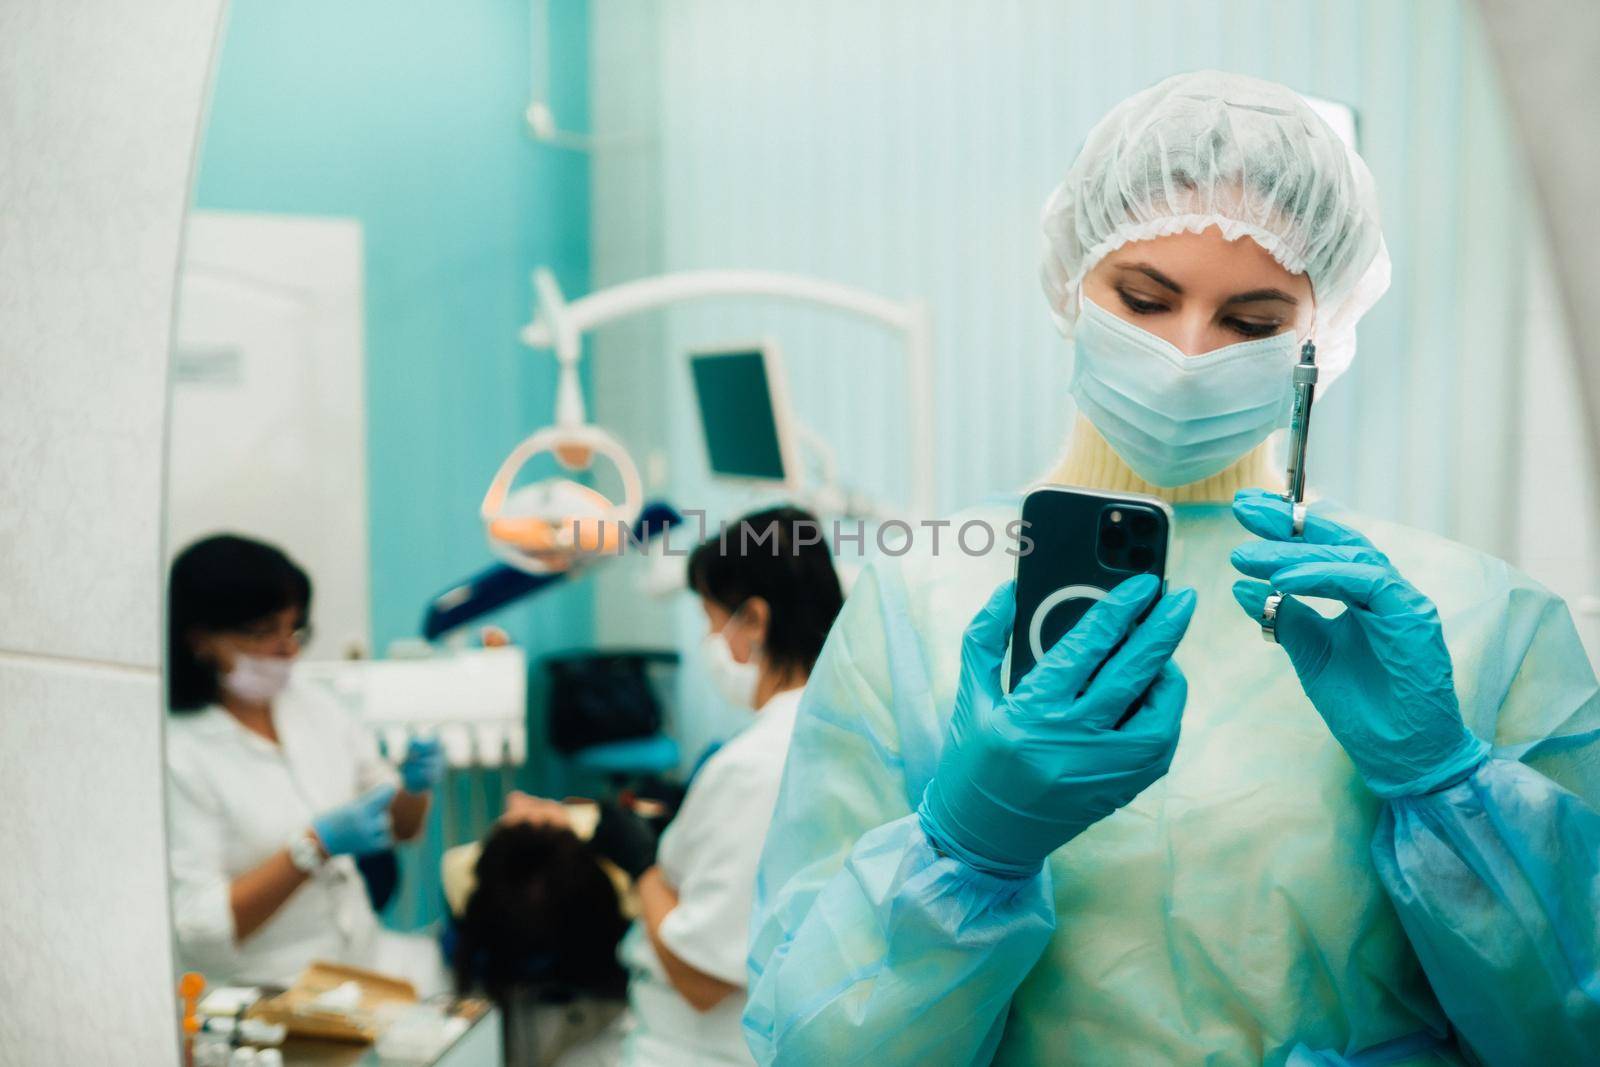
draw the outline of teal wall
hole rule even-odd
[[[477,515],[484,490],[508,451],[553,415],[554,361],[520,346],[516,335],[531,313],[530,273],[536,265],[552,265],[567,293],[579,296],[588,288],[589,175],[586,156],[537,146],[521,118],[530,99],[533,54],[550,55],[550,101],[565,125],[582,129],[588,119],[588,9],[582,0],[551,4],[546,43],[536,36],[528,4],[497,0],[451,3],[285,0],[232,0],[199,165],[197,208],[354,217],[362,223],[365,242],[366,411],[373,641],[380,654],[393,639],[416,636],[426,600],[491,562]],[[389,918],[398,926],[416,926],[438,915],[437,859],[445,838],[473,837],[497,802],[499,779],[455,774],[446,789],[453,810],[446,829],[436,810],[427,843],[403,851],[405,882]],[[500,619],[530,656],[591,642],[593,591],[582,583],[501,613]]]
[[[566,292],[582,294],[588,282],[588,165],[584,156],[537,146],[521,118],[529,100],[534,36],[528,5],[501,0],[398,4],[367,0],[234,0],[229,11],[200,164],[196,205],[200,208],[346,216],[363,223],[366,261],[366,361],[373,646],[380,652],[395,638],[415,636],[427,599],[490,561],[477,514],[491,476],[516,442],[552,417],[554,362],[519,345],[516,332],[531,316],[530,271],[538,264],[552,264]],[[581,128],[587,120],[587,11],[584,3],[551,4],[552,104],[565,123]],[[531,651],[581,643],[589,631],[589,592],[578,586],[511,613],[504,621]]]
[[[915,0],[777,2],[612,0],[593,9],[594,124],[600,134],[649,132],[648,171],[606,180],[605,171],[631,165],[622,152],[596,157],[595,221],[634,220],[594,248],[596,285],[623,275],[699,267],[758,267],[807,273],[929,303],[934,321],[939,508],[948,511],[1046,471],[1071,425],[1070,350],[1051,325],[1038,282],[1040,209],[1094,122],[1118,101],[1170,74],[1210,66],[1282,81],[1303,92],[1352,105],[1360,117],[1361,148],[1378,182],[1395,284],[1361,326],[1361,353],[1349,376],[1320,397],[1310,476],[1323,495],[1503,553],[1510,549],[1508,523],[1482,487],[1505,485],[1511,453],[1505,398],[1513,386],[1530,202],[1515,138],[1472,4],[1458,0],[1004,0]],[[637,360],[636,394],[667,399],[654,419],[635,402],[600,387],[596,410],[635,436],[629,443],[669,452],[672,484],[686,500],[702,497],[704,465],[680,358],[688,345],[772,334],[783,344],[797,414],[833,443],[856,486],[901,500],[907,472],[899,349],[858,325],[816,312],[741,301],[679,309],[661,317],[657,359]]]

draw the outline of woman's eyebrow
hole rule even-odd
[[[1143,274],[1159,285],[1178,295],[1182,295],[1183,290],[1180,285],[1150,265],[1143,263],[1131,264],[1119,263],[1115,265],[1118,269],[1134,271]]]
[[[1295,297],[1281,290],[1272,288],[1264,288],[1250,291],[1232,296],[1225,301],[1225,305],[1263,301],[1278,301],[1297,306],[1298,301]]]
[[[1295,307],[1299,304],[1297,298],[1278,288],[1262,288],[1234,295],[1225,300],[1223,305],[1268,301],[1280,301]],[[1127,270],[1142,274],[1164,288],[1178,295],[1183,295],[1183,289],[1179,284],[1147,263],[1120,263],[1115,266],[1121,270]]]

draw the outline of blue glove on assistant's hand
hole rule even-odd
[[[384,851],[394,845],[389,808],[398,790],[392,783],[375,788],[354,801],[319,815],[313,820],[312,827],[329,856],[346,855],[364,855]]]
[[[1463,723],[1453,682],[1452,664],[1435,606],[1397,572],[1388,559],[1358,532],[1316,515],[1307,516],[1303,538],[1291,539],[1291,506],[1280,497],[1262,490],[1247,490],[1236,495],[1233,512],[1247,530],[1267,540],[1241,545],[1231,556],[1234,567],[1255,580],[1235,583],[1235,598],[1257,620],[1270,591],[1343,601],[1348,609],[1331,620],[1286,595],[1277,612],[1276,633],[1307,695],[1374,793],[1387,798],[1428,793],[1467,776],[1483,762],[1490,750]]]
[[[445,768],[445,756],[441,741],[437,738],[412,738],[409,744],[407,753],[399,768],[404,788],[409,793],[416,794],[425,793],[437,786],[442,779]]]
[[[1194,612],[1195,596],[1190,589],[1162,598],[1142,625],[1135,622],[1160,592],[1157,578],[1142,574],[1117,587],[1049,650],[1008,697],[1001,690],[1001,666],[1014,615],[1014,583],[1002,584],[968,628],[963,642],[961,676],[949,733],[937,770],[917,810],[923,831],[935,848],[979,871],[1011,877],[1032,876],[1049,854],[1129,801],[1168,770],[1177,742],[1188,685],[1171,658]]]

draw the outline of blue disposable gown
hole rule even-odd
[[[1004,537],[983,557],[953,548],[877,561],[858,581],[815,669],[805,696],[759,876],[745,1032],[759,1062],[789,1064],[1461,1063],[1538,1064],[1600,1063],[1600,695],[1564,603],[1504,563],[1428,534],[1327,509],[1329,516],[1366,533],[1439,608],[1466,724],[1494,744],[1494,756],[1469,778],[1436,794],[1386,802],[1371,794],[1304,694],[1282,650],[1265,643],[1231,596],[1230,549],[1249,538],[1224,505],[1178,507],[1169,583],[1198,590],[1198,611],[1177,656],[1191,689],[1171,771],[1127,806],[1059,849],[1036,878],[1012,881],[983,875],[931,850],[912,814],[936,765],[956,690],[961,632],[993,589],[1015,569]],[[1001,530],[1017,515],[1014,501],[961,515]]]

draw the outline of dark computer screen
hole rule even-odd
[[[760,350],[691,354],[690,361],[705,441],[713,474],[726,477],[781,481],[786,478],[766,362]]]

